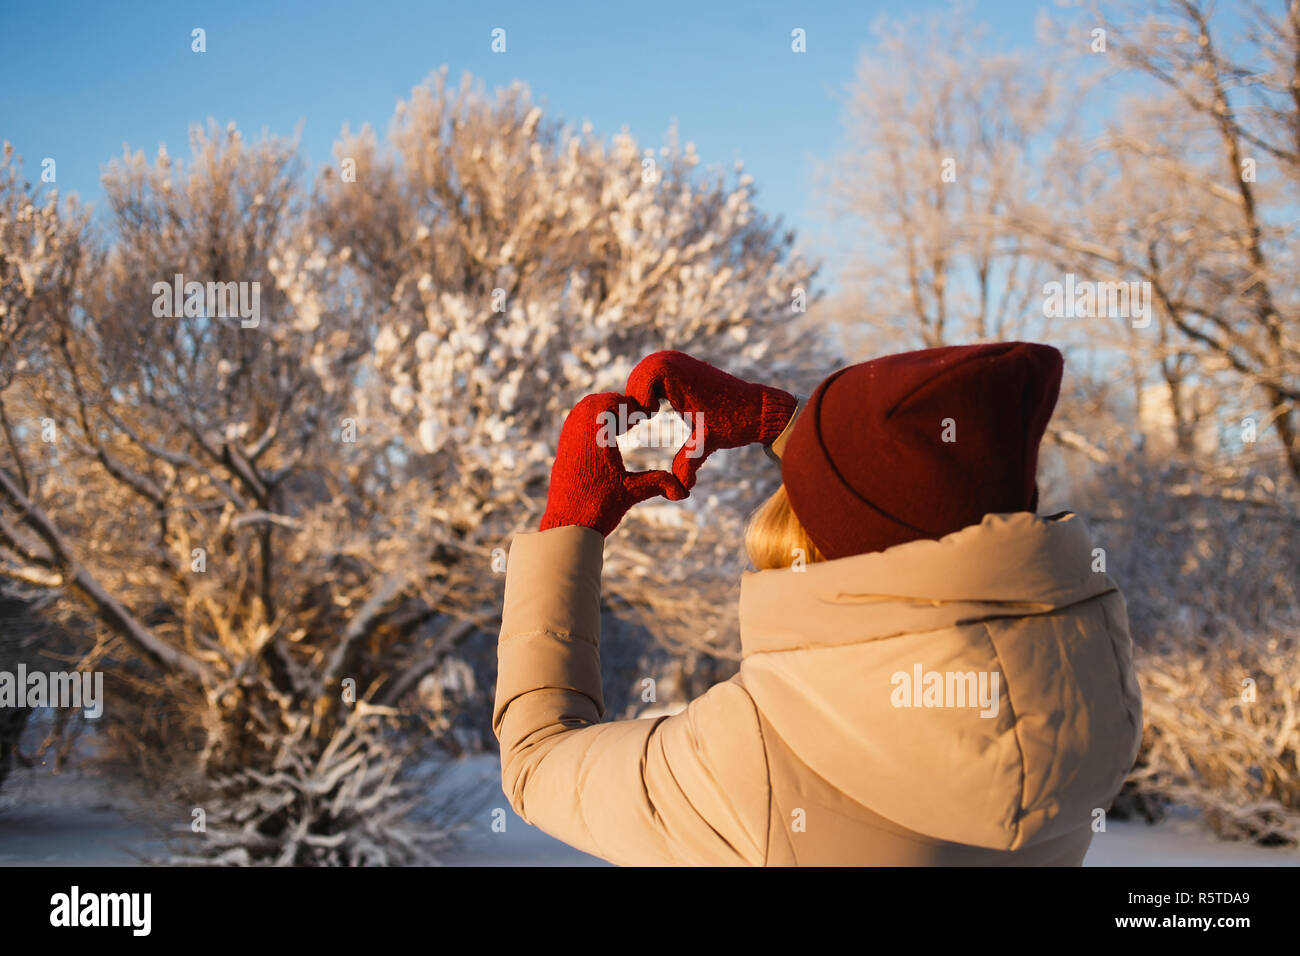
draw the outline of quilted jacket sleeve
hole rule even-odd
[[[579,849],[622,865],[762,865],[766,854],[769,798],[766,759],[754,704],[738,678],[715,685],[676,716],[601,722],[604,712],[599,663],[600,587],[604,539],[596,532],[579,526],[517,535],[508,559],[493,726],[500,744],[503,789],[515,810],[528,822]]]

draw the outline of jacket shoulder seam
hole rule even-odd
[[[1121,694],[1126,686],[1125,670],[1120,659],[1116,643],[1118,636],[1115,623],[1107,604],[1103,600],[1101,607],[1105,619],[1112,659],[1115,663]],[[1133,732],[1140,741],[1143,731],[1135,718],[1132,708],[1125,706],[1126,715]],[[1130,634],[1129,639],[1131,645],[1132,641]]]
[[[598,855],[607,860],[611,859],[601,846],[587,819],[585,803],[579,790],[577,803],[579,816],[590,840],[592,845],[598,850]],[[577,778],[580,782],[583,778],[583,770],[591,752],[591,746],[584,749],[582,758],[579,763]]]
[[[1007,705],[1010,711],[1012,733],[1015,740],[1019,756],[1020,790],[1016,806],[1016,817],[1013,821],[1012,845],[1019,839],[1021,827],[1021,819],[1025,808],[1028,771],[1026,764],[1025,751],[1021,740],[1015,706],[1011,696],[1010,681],[1006,681]],[[1006,673],[992,630],[986,622],[981,622],[1000,671]]]
[[[767,817],[764,836],[762,866],[766,867],[770,858],[771,847],[772,806],[774,799],[774,790],[766,735],[763,724],[764,720],[756,702],[743,683],[738,672],[735,682],[742,691],[753,709],[755,721],[758,729],[760,746],[764,757],[765,775],[765,780],[767,791]]]

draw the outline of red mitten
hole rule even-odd
[[[693,487],[698,469],[707,457],[720,448],[733,448],[755,443],[769,444],[780,436],[798,403],[794,396],[777,388],[746,382],[679,351],[660,351],[644,358],[632,371],[627,386],[628,395],[652,413],[664,397],[692,426],[692,436],[674,458],[673,472],[686,489]]]
[[[675,475],[663,470],[630,473],[626,470],[614,437],[616,433],[614,423],[626,420],[631,411],[645,412],[628,397],[611,392],[585,396],[570,412],[562,428],[548,494],[547,506],[539,530],[575,525],[591,528],[606,537],[612,532],[632,505],[659,495],[672,500],[685,499],[689,493]],[[619,415],[619,405],[630,406],[623,416]]]

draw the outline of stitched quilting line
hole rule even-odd
[[[518,638],[531,637],[551,637],[566,642],[583,644],[595,648],[599,648],[599,642],[574,633],[550,629],[537,629],[506,634],[502,632],[498,639],[498,644]]]
[[[1024,747],[1021,740],[1015,708],[1011,695],[1011,683],[1008,679],[1006,683],[1007,705],[1010,712],[1012,729],[1020,757],[1020,795],[1017,802],[1016,817],[1013,823],[1014,829],[1011,842],[1013,845],[1020,835],[1021,825],[1021,815],[1024,811],[1027,783],[1027,771]],[[1004,666],[991,629],[985,622],[983,625],[1000,672],[1007,674]]]

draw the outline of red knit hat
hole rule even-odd
[[[1038,447],[1059,395],[1064,358],[1056,348],[1032,343],[1014,342],[923,350],[884,357],[842,369],[821,383],[801,410],[781,454],[782,477],[795,515],[827,559],[881,550],[916,539],[936,539],[982,520],[986,514],[1034,511],[1037,506],[1036,472]]]

